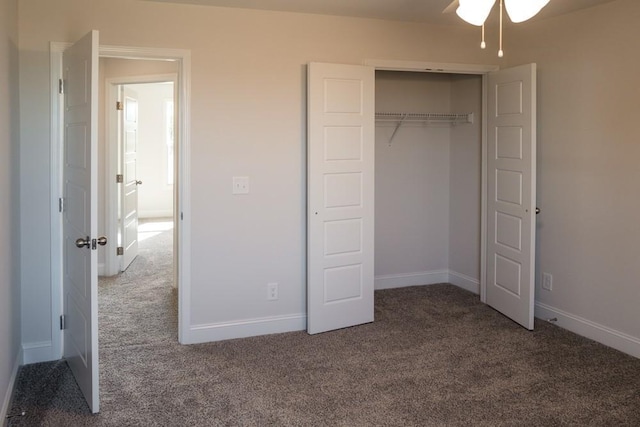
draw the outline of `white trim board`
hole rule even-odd
[[[140,210],[139,215],[139,219],[152,219],[173,218],[173,211],[163,210]]]
[[[412,286],[428,285],[440,283],[447,283],[449,280],[449,270],[434,270],[432,271],[428,271],[408,273],[388,275],[375,276],[374,283],[374,289],[377,290],[398,288]]]
[[[498,65],[471,64],[449,63],[426,62],[420,61],[386,60],[374,59],[366,59],[363,65],[374,67],[376,70],[397,71],[425,72],[432,73],[470,74],[478,75],[479,74],[485,74],[499,69]]]
[[[241,338],[271,334],[306,330],[306,321],[307,317],[306,313],[299,313],[290,315],[241,320],[233,322],[225,322],[192,326],[189,331],[188,337],[184,338],[183,344],[194,344]]]
[[[556,317],[555,325],[579,335],[587,338],[640,359],[640,339],[589,320],[542,303],[536,301],[535,308],[535,317],[547,321]]]
[[[450,270],[449,271],[449,283],[478,295],[480,295],[480,281],[472,277]]]
[[[13,397],[15,385],[19,368],[23,359],[23,354],[22,349],[20,349],[15,359],[8,385],[7,384],[7,389],[5,392],[5,397],[1,407],[0,408],[0,419],[2,423],[4,423],[8,414],[9,409],[10,409]]]
[[[409,273],[389,275],[381,275],[375,277],[375,290],[389,289],[413,286],[429,285],[443,283],[449,283],[471,292],[475,294],[479,294],[480,283],[479,280],[448,269],[437,270]]]
[[[54,346],[52,341],[42,341],[40,342],[36,342],[26,343],[22,345],[22,363],[25,364],[38,363],[60,359],[53,351]],[[55,325],[59,327],[59,324]]]

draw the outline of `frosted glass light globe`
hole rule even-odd
[[[490,12],[494,5],[496,0],[459,0],[459,6],[456,11],[456,13],[460,18],[469,23],[476,26],[482,26],[486,20]]]

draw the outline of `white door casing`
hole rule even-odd
[[[122,258],[121,271],[125,271],[138,254],[138,185],[143,183],[137,180],[137,156],[138,134],[138,97],[134,90],[126,86],[122,86],[122,95],[123,109],[122,113],[121,158],[123,181],[121,185],[121,209],[120,220],[122,244],[124,251]]]
[[[64,200],[63,219],[63,303],[65,319],[64,342],[64,355],[92,412],[96,414],[99,410],[98,367],[98,347],[97,252],[95,244],[97,229],[97,138],[98,112],[98,31],[92,31],[63,52],[64,104],[63,195]],[[76,239],[85,239],[86,246],[77,248]]]
[[[534,309],[536,178],[536,64],[529,64],[490,73],[488,77],[487,152],[487,194],[486,303],[531,331],[534,327]]]
[[[307,254],[307,331],[311,334],[372,322],[374,318],[374,73],[373,67],[317,63],[310,63],[308,67],[308,159]]]

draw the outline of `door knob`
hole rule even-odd
[[[86,238],[79,238],[75,241],[75,245],[79,248],[85,247],[88,248],[90,247],[90,239],[88,235]]]
[[[539,208],[537,207],[536,206],[535,213],[538,214],[541,212]]]
[[[106,236],[101,236],[97,238],[97,244],[101,246],[105,246],[107,244],[108,240]]]
[[[136,185],[142,185],[143,182],[141,180],[137,180],[135,181]]]

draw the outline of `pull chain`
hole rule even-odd
[[[485,25],[483,22],[482,29],[482,40],[480,45],[481,49],[485,49],[486,48],[485,37]]]
[[[500,0],[500,13],[499,20],[500,18],[499,37],[499,46],[498,57],[502,58],[504,56],[503,47],[503,0]]]

